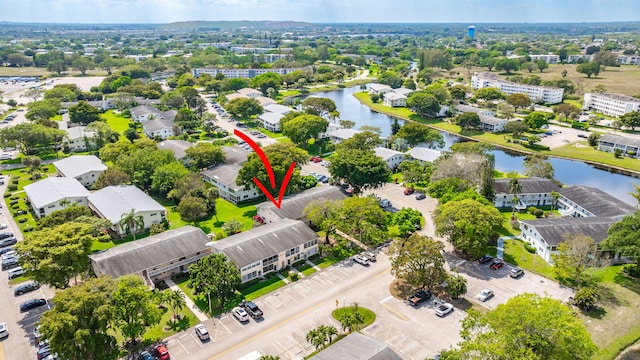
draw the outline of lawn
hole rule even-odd
[[[122,135],[129,127],[129,123],[131,122],[131,119],[121,114],[115,114],[113,110],[110,110],[101,115],[102,118],[105,119],[110,128],[115,131]]]
[[[178,312],[181,316],[181,318],[177,324],[173,329],[169,328],[167,324],[173,315],[173,311],[169,307],[162,317],[162,318],[158,324],[148,329],[143,336],[143,339],[147,339],[153,341],[163,339],[180,331],[186,330],[200,322],[186,306]]]
[[[297,266],[296,265],[296,270],[297,270],[301,273],[306,276],[310,275],[316,272],[317,270],[312,266],[306,263],[301,264],[303,265]]]
[[[29,67],[10,67],[0,66],[0,76],[44,76],[48,73],[45,68]]]
[[[25,185],[28,185],[34,182],[31,178],[30,180],[31,174],[29,174],[26,168],[18,168],[20,169],[7,170],[3,170],[2,173],[4,176],[9,175],[9,179],[5,178],[5,182],[9,181],[9,186],[12,180],[18,178],[17,189],[12,191],[22,191]],[[47,177],[47,174],[55,174],[55,167],[52,165],[44,165],[41,167],[42,175],[43,179]],[[7,188],[7,193],[10,192]]]
[[[524,241],[515,239],[504,240],[504,260],[509,263],[513,264],[526,270],[537,273],[549,279],[555,280],[555,272],[553,271],[553,267],[538,255],[530,253],[524,248]]]
[[[551,151],[552,155],[601,163],[618,167],[640,171],[640,160],[626,157],[620,158],[615,158],[613,154],[611,153],[600,151],[590,147],[586,141],[577,142],[585,147],[577,147],[573,144],[565,145],[561,147],[555,148]]]
[[[208,314],[209,312],[209,305],[207,299],[203,296],[195,295],[193,288],[190,287],[189,282],[189,278],[185,276],[182,280],[176,281],[176,285],[196,304],[201,311]],[[213,307],[216,304],[212,304]]]
[[[310,260],[312,262],[317,266],[321,268],[322,269],[326,268],[332,265],[345,259],[348,256],[338,257],[331,257],[327,257]]]
[[[277,276],[272,277],[240,291],[244,296],[246,300],[250,301],[262,296],[286,285],[286,283]]]
[[[374,322],[376,318],[375,312],[363,307],[359,306],[357,308],[357,312],[362,315],[363,320],[363,324],[359,325],[359,330],[366,327]],[[345,307],[343,303],[343,307],[337,309],[332,312],[333,318],[339,321],[340,317],[345,314],[355,311],[355,306],[346,306]]]
[[[500,236],[519,236],[521,233],[520,229],[515,229],[510,225],[511,220],[512,212],[511,210],[502,210],[501,213],[503,220],[502,226],[497,231]],[[518,220],[532,220],[537,218],[535,216],[525,212],[521,213],[517,211],[515,214]]]

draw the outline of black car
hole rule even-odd
[[[254,303],[250,301],[244,301],[239,304],[240,308],[241,307],[254,319],[263,317],[263,313],[261,309]]]
[[[0,249],[0,255],[4,254],[8,252],[10,252],[16,250],[12,247],[7,247]]]
[[[416,293],[409,297],[408,301],[409,301],[410,305],[415,306],[419,305],[419,304],[428,300],[432,297],[432,294],[427,290],[420,290],[416,292]]]
[[[14,289],[14,294],[15,296],[22,295],[22,294],[36,290],[40,287],[40,283],[33,281],[20,285]]]
[[[482,257],[478,259],[479,263],[483,264],[491,262],[493,259],[493,257],[489,255],[483,255]]]
[[[0,241],[0,247],[4,247],[14,245],[17,243],[17,239],[14,237],[10,237],[8,238],[4,238],[1,240]]]
[[[46,305],[47,303],[45,299],[33,299],[20,304],[20,311],[22,312],[26,312],[32,309],[42,306]]]
[[[14,237],[13,233],[7,232],[3,232],[5,233],[0,233],[0,240],[8,238]]]

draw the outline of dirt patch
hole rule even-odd
[[[391,295],[398,299],[402,300],[406,299],[414,293],[414,289],[406,280],[402,279],[396,279],[391,282],[390,287],[390,291]]]

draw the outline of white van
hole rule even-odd
[[[25,274],[27,272],[21,267],[17,267],[8,271],[8,276],[9,280],[11,280]]]

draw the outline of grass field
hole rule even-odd
[[[516,265],[528,271],[532,271],[550,279],[555,279],[555,273],[552,266],[543,259],[539,255],[530,253],[524,248],[524,241],[514,239],[504,240],[504,260],[509,263]]]
[[[115,114],[113,110],[110,110],[101,115],[101,118],[105,119],[110,128],[115,131],[122,135],[125,130],[129,128],[129,124],[131,121],[131,119],[127,117],[120,114]]]
[[[0,66],[0,76],[43,76],[48,73],[45,68],[25,67],[10,67]]]
[[[194,326],[199,322],[192,312],[187,308],[185,307],[178,312],[182,318],[179,320],[177,328],[172,329],[167,326],[168,321],[173,317],[173,312],[170,308],[163,314],[162,318],[158,324],[150,328],[144,333],[143,338],[154,341],[166,338],[167,337],[180,331],[182,331]]]

